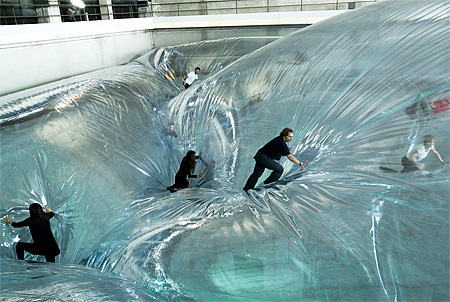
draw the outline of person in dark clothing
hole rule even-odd
[[[264,182],[264,184],[268,184],[277,181],[281,176],[283,172],[283,167],[276,161],[280,160],[281,156],[285,156],[292,162],[303,167],[309,161],[301,162],[290,153],[291,148],[288,148],[287,143],[293,140],[293,130],[290,128],[285,128],[281,131],[279,136],[274,138],[261,148],[258,151],[254,157],[255,161],[256,161],[253,173],[249,177],[243,189],[245,191],[252,189],[254,189],[257,182],[266,169],[272,170],[272,172]]]
[[[44,211],[39,203],[34,203],[29,206],[30,217],[20,222],[15,222],[7,215],[4,219],[5,223],[10,223],[14,228],[18,228],[28,226],[34,243],[30,243],[18,242],[16,248],[16,253],[19,260],[24,260],[24,251],[33,254],[45,256],[47,262],[55,262],[55,257],[60,254],[60,250],[52,233],[49,220],[55,216],[48,205],[44,206]]]
[[[194,175],[195,170],[196,166],[196,159],[201,158],[202,152],[197,156],[195,155],[195,151],[192,150],[187,152],[180,165],[179,171],[176,173],[175,180],[175,184],[174,184],[166,189],[172,192],[172,193],[180,189],[191,188],[191,187],[187,178],[197,178],[203,176],[204,172],[199,173],[198,175]]]
[[[170,136],[175,138],[179,138],[178,137],[177,131],[176,133],[174,126],[174,123],[169,123],[169,127],[165,129],[164,128],[164,133],[166,136]]]

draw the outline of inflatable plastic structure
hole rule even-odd
[[[435,104],[450,99],[450,2],[397,0],[380,2],[302,29],[281,39],[262,38],[228,39],[158,49],[124,66],[117,67],[61,81],[0,98],[1,179],[1,213],[18,221],[27,218],[29,203],[49,204],[57,215],[50,223],[62,252],[55,264],[40,263],[44,258],[27,254],[28,261],[15,260],[14,246],[19,240],[31,242],[29,231],[2,224],[1,267],[1,294],[9,301],[25,301],[31,292],[43,301],[449,301],[449,165],[443,165],[430,153],[422,170],[410,173],[386,173],[378,167],[387,166],[390,172],[402,170],[401,159],[412,145],[421,144],[424,135],[433,134],[436,148],[446,162],[450,159],[450,111],[434,109]],[[302,170],[283,157],[284,173],[279,181],[245,193],[242,188],[253,169],[255,152],[285,127],[294,128],[293,156],[311,162]],[[190,150],[202,152],[195,173],[205,172],[203,177],[191,180],[191,188],[171,193],[165,189],[172,184],[183,156]],[[186,90],[182,85],[184,75],[200,66],[200,80]]]

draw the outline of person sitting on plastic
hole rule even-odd
[[[52,233],[49,220],[55,216],[48,205],[44,206],[44,211],[39,203],[34,203],[29,206],[30,217],[20,222],[15,222],[7,215],[4,219],[4,223],[10,223],[14,228],[18,228],[28,226],[33,239],[33,243],[18,242],[16,246],[16,253],[19,260],[24,260],[24,251],[33,254],[45,256],[47,262],[55,262],[55,257],[60,254],[60,250]]]
[[[438,152],[434,147],[435,139],[433,135],[429,134],[424,136],[423,144],[416,145],[408,151],[406,155],[402,158],[401,162],[403,167],[402,173],[415,171],[420,170],[425,168],[425,164],[421,163],[420,161],[427,157],[430,151],[432,151],[436,157],[442,164],[447,164],[443,160],[441,156]]]
[[[406,108],[405,107],[405,111],[411,118],[415,118],[419,115],[428,115],[441,113],[450,110],[450,101],[445,98],[440,99],[436,101],[429,102],[424,97]]]
[[[191,186],[187,178],[198,178],[203,176],[204,172],[202,172],[197,175],[194,174],[196,166],[196,159],[201,158],[202,152],[197,156],[195,155],[195,151],[190,150],[192,151],[188,151],[184,158],[182,159],[179,170],[176,174],[175,179],[175,184],[166,188],[173,193],[180,189],[191,188]]]
[[[431,107],[433,110],[434,114],[436,114],[450,110],[450,101],[446,99],[441,99],[437,101],[431,103]]]
[[[194,82],[198,81],[198,75],[200,71],[200,68],[198,67],[196,67],[194,71],[190,72],[184,79],[183,84],[186,89],[190,87]]]

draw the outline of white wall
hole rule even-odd
[[[95,70],[126,63],[151,49],[151,33],[145,30],[152,27],[152,19],[132,19],[128,20],[119,20],[50,24],[0,26],[0,96],[27,88]]]
[[[25,25],[8,25],[0,26],[0,96],[91,71],[127,63],[151,50],[155,43],[152,35],[160,30],[177,33],[177,29],[198,28],[218,27],[227,28],[239,26],[303,24],[312,24],[341,13],[345,11],[319,11],[311,12],[273,13],[202,16],[127,19],[81,22],[37,24]],[[173,38],[172,43],[167,38],[162,46],[181,44],[178,39]]]

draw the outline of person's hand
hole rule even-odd
[[[204,173],[203,171],[199,173],[198,176],[198,177],[202,177]]]
[[[202,154],[202,151],[201,151],[198,156],[200,158]]]
[[[44,211],[45,213],[49,213],[52,212],[50,206],[49,205],[45,205],[44,207]]]
[[[3,219],[3,222],[12,224],[13,222],[13,220],[8,216],[10,215],[6,215]]]
[[[306,164],[310,162],[307,160],[305,161],[300,163],[300,167],[301,165],[302,167],[306,165]]]

